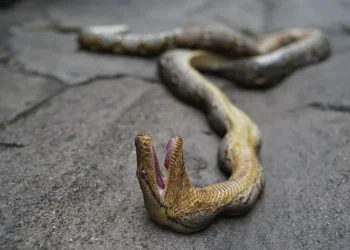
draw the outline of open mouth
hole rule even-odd
[[[165,188],[166,178],[161,171],[157,155],[153,145],[152,146],[152,151],[153,165],[155,172],[160,197],[163,197],[164,190]],[[168,169],[169,167],[170,160],[174,146],[175,146],[175,139],[173,138],[171,138],[166,147],[166,157],[165,155],[164,165],[165,169]]]

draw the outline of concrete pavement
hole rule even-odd
[[[0,29],[3,39],[0,46],[0,249],[350,249],[350,167],[350,87],[349,83],[350,35],[350,1],[275,1],[242,0],[202,1],[121,0],[87,1],[20,1],[10,9],[0,11]],[[265,169],[266,185],[263,197],[249,214],[240,218],[219,217],[207,230],[191,235],[178,234],[158,226],[148,218],[136,176],[136,161],[134,139],[138,132],[148,132],[154,137],[155,145],[162,159],[167,141],[174,135],[180,135],[184,138],[186,167],[192,183],[202,186],[223,180],[227,177],[217,167],[216,154],[220,140],[212,131],[202,113],[180,101],[170,94],[157,77],[155,59],[136,57],[94,54],[77,50],[75,35],[46,31],[32,33],[15,29],[22,22],[42,19],[48,16],[67,23],[82,24],[127,23],[134,32],[146,32],[159,31],[187,24],[209,24],[249,30],[261,33],[294,26],[311,26],[321,28],[331,39],[333,54],[326,62],[299,70],[276,87],[265,91],[256,91],[240,89],[230,82],[213,76],[207,76],[225,91],[232,101],[249,115],[261,127],[263,139],[261,162]]]

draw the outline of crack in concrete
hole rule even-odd
[[[131,74],[123,73],[116,73],[118,74],[110,75],[98,75],[90,78],[77,84],[73,85],[72,86],[72,87],[79,86],[87,84],[90,84],[96,81],[103,80],[112,80],[128,78],[132,78],[136,80],[139,80],[150,83],[151,84],[158,83],[160,82],[155,79],[144,77],[139,76]]]
[[[62,93],[69,88],[81,86],[87,84],[91,84],[96,81],[103,80],[114,80],[126,78],[131,78],[153,84],[154,83],[159,83],[156,78],[151,78],[136,76],[132,74],[122,73],[118,73],[111,75],[97,75],[92,77],[88,77],[73,85],[68,83],[57,77],[49,73],[45,73],[37,71],[25,69],[25,64],[17,60],[16,55],[12,50],[3,47],[0,51],[0,64],[7,68],[13,68],[20,73],[26,75],[38,76],[61,83],[63,85],[61,90],[59,90],[31,107],[21,112],[14,117],[10,120],[6,121],[2,121],[0,124],[0,132],[13,124],[19,120],[28,117],[32,113],[40,108],[48,102],[54,97]],[[6,143],[3,145],[16,145],[16,143]]]
[[[0,124],[0,132],[10,126],[16,122],[21,119],[24,119],[44,105],[48,102],[54,97],[64,92],[64,91],[69,88],[62,88],[62,89],[50,95],[46,98],[39,102],[35,104],[31,107],[19,113],[13,118],[11,120],[5,121]]]
[[[22,148],[28,145],[19,143],[12,142],[0,142],[0,147],[9,148]]]
[[[346,113],[350,114],[350,102],[349,104],[343,103],[336,104],[330,103],[314,102],[310,102],[312,103],[307,104],[307,107],[311,107],[312,108],[324,111],[330,111],[337,112]]]
[[[140,80],[151,83],[159,83],[159,81],[155,78],[149,78],[131,74],[127,73],[117,73],[108,75],[98,74],[94,76],[88,77],[81,76],[82,80],[78,80],[75,82],[70,84],[65,81],[59,77],[56,76],[50,73],[43,72],[34,70],[30,70],[26,68],[25,63],[18,61],[15,54],[12,55],[14,56],[9,59],[13,59],[12,63],[11,64],[16,66],[16,68],[19,72],[20,73],[28,75],[44,77],[47,79],[56,81],[63,84],[66,86],[72,87],[79,86],[91,83],[91,82],[99,80],[109,80],[126,78],[130,77],[135,79]],[[1,61],[0,59],[0,64],[9,67],[9,61],[7,60]]]
[[[139,80],[153,84],[154,83],[161,83],[154,79],[150,79],[143,77],[135,76],[131,74],[124,74],[122,73],[114,75],[106,76],[100,75],[102,76],[97,76],[93,77],[74,85],[70,85],[55,77],[49,74],[45,74],[38,72],[33,72],[29,71],[22,67],[21,69],[20,67],[16,69],[21,73],[25,75],[33,75],[46,78],[46,79],[53,80],[57,81],[63,84],[63,88],[27,109],[23,111],[16,115],[13,119],[6,121],[0,122],[0,132],[16,122],[21,119],[24,119],[37,110],[43,106],[52,99],[52,98],[61,94],[65,91],[71,88],[78,87],[83,85],[92,84],[97,81],[102,80],[115,80],[127,78],[132,78],[136,80]],[[7,143],[8,145],[17,143]],[[0,144],[1,147],[1,141]]]

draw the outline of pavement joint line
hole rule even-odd
[[[31,107],[21,112],[13,118],[10,120],[6,121],[2,121],[1,124],[3,124],[3,126],[0,126],[0,132],[15,123],[21,119],[24,119],[44,105],[48,102],[54,97],[59,95],[69,88],[62,88],[62,89],[50,95],[46,98],[37,103]]]
[[[0,132],[13,124],[19,120],[24,119],[37,110],[43,106],[52,99],[52,98],[61,94],[65,91],[72,88],[78,87],[89,84],[95,84],[94,82],[102,80],[107,80],[122,79],[131,78],[133,79],[151,83],[160,83],[152,79],[148,79],[127,74],[119,74],[112,76],[98,76],[87,80],[78,84],[72,85],[67,84],[61,81],[60,82],[66,84],[62,89],[58,91],[32,106],[32,107],[21,112],[12,119],[7,121],[2,121],[0,124]],[[29,72],[25,70],[24,71],[20,71],[20,73],[31,75],[34,75],[47,78],[53,80],[60,81],[49,75],[38,73]],[[13,144],[12,142],[8,144]],[[0,144],[1,147],[1,141]]]
[[[151,83],[159,83],[159,81],[155,78],[149,78],[135,75],[126,73],[118,73],[110,75],[102,75],[104,74],[94,76],[92,77],[88,77],[87,79],[79,81],[73,84],[71,84],[65,81],[60,78],[55,76],[50,73],[46,73],[34,70],[30,70],[26,69],[24,63],[21,62],[17,60],[15,55],[12,57],[15,61],[10,63],[15,67],[11,67],[8,62],[4,62],[0,61],[0,64],[4,65],[5,67],[14,69],[18,71],[20,73],[27,75],[38,76],[42,77],[59,82],[60,83],[67,87],[74,87],[92,83],[92,82],[100,80],[111,80],[116,79],[133,78],[139,80],[140,80]]]
[[[350,101],[347,103],[337,103],[327,102],[313,101],[288,110],[287,109],[287,113],[292,114],[302,113],[303,111],[312,109],[314,110],[318,110],[324,112],[341,113],[346,114],[350,114]]]
[[[332,103],[314,102],[312,102],[307,104],[307,107],[309,107],[320,110],[324,111],[328,111],[345,113],[350,114],[350,103],[348,104],[340,103],[336,104]]]
[[[1,147],[10,148],[22,148],[28,145],[19,143],[11,142],[1,142],[0,140],[0,149]]]
[[[120,73],[116,73],[118,74],[110,75],[98,75],[94,77],[92,77],[83,81],[82,81],[79,83],[72,85],[72,87],[85,85],[89,84],[93,84],[93,82],[101,80],[112,80],[119,79],[132,78],[136,80],[139,80],[147,82],[152,84],[155,83],[159,83],[159,81],[155,80],[155,79],[137,76],[136,76],[132,74]]]

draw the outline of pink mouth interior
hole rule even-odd
[[[165,183],[166,179],[160,169],[160,167],[158,159],[156,152],[152,145],[153,159],[153,166],[155,170],[156,178],[160,194],[162,195],[165,187]],[[166,156],[164,162],[164,166],[167,170],[168,169],[171,155],[175,144],[175,140],[173,137],[168,143],[166,147]]]
[[[169,163],[172,152],[173,149],[175,144],[175,139],[171,138],[166,147],[166,156],[164,162],[164,166],[167,170],[169,166]]]

